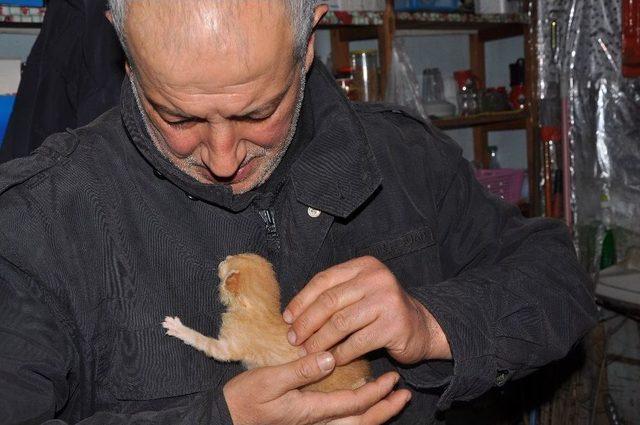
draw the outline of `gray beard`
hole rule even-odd
[[[131,72],[129,78],[138,109],[143,119],[147,131],[154,145],[163,156],[184,173],[197,180],[190,168],[184,165],[195,166],[202,166],[201,162],[196,159],[193,154],[186,158],[183,163],[178,163],[168,152],[166,140],[162,134],[153,126],[141,102],[139,93],[141,92],[136,79]],[[237,194],[245,193],[258,187],[264,184],[273,173],[281,162],[295,136],[297,125],[299,120],[304,99],[306,84],[306,68],[303,66],[301,71],[300,86],[297,96],[296,104],[291,123],[288,132],[280,146],[278,153],[270,162],[260,178],[256,184]],[[263,148],[262,152],[249,154],[243,163],[246,163],[254,157],[266,152]]]

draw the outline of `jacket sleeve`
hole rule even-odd
[[[35,281],[6,260],[0,257],[0,423],[9,425],[20,423],[62,425],[67,422],[56,419],[69,403],[78,403],[74,398],[78,396],[79,356],[72,337],[73,330],[69,322],[61,318],[60,309],[53,297],[43,291]],[[232,424],[223,394],[211,391],[204,394],[189,406],[156,412],[143,412],[131,415],[99,412],[78,423],[85,425],[120,424]]]
[[[456,148],[456,155],[446,155],[437,177],[440,187],[436,189],[437,237],[444,280],[435,285],[412,288],[409,293],[419,301],[434,315],[446,334],[453,354],[453,361],[429,361],[400,370],[410,384],[421,389],[445,387],[438,404],[438,408],[447,409],[453,401],[474,399],[494,386],[501,386],[510,379],[521,377],[554,360],[562,358],[595,324],[595,304],[588,288],[589,279],[579,264],[566,227],[561,221],[538,218],[525,220],[518,210],[488,194],[474,178],[469,165]]]

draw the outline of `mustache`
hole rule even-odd
[[[259,147],[255,147],[252,151],[248,152],[238,168],[239,169],[245,166],[254,159],[257,158],[266,156],[267,152],[266,148]],[[208,168],[198,157],[197,153],[193,153],[184,159],[184,160],[188,165],[197,167]]]

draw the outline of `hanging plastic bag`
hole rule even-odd
[[[385,95],[385,101],[391,103],[397,104],[411,109],[424,119],[428,121],[427,115],[425,112],[419,84],[416,78],[416,74],[411,64],[410,59],[404,47],[403,41],[396,37],[393,42],[392,57],[387,88]]]

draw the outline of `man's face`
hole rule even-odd
[[[127,20],[128,47],[135,62],[132,76],[138,87],[140,100],[149,121],[149,128],[157,148],[181,170],[203,183],[229,184],[234,193],[244,193],[265,181],[283,156],[295,126],[295,113],[300,101],[304,75],[303,63],[296,64],[292,56],[293,40],[290,22],[281,1],[246,0],[241,8],[232,2],[215,0],[182,1],[179,8],[173,0],[143,0],[131,3]]]

